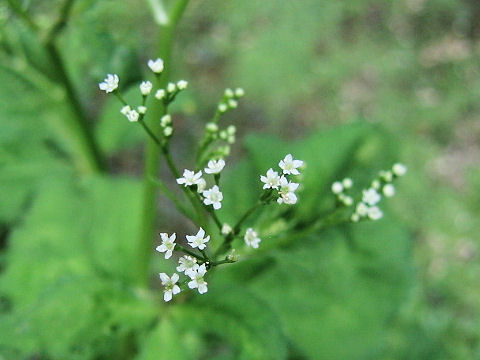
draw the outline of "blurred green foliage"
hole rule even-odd
[[[176,106],[176,159],[187,162],[190,141],[208,118],[224,86],[243,86],[247,94],[238,112],[230,115],[242,134],[254,131],[234,155],[238,163],[224,179],[225,202],[220,217],[231,222],[253,202],[260,175],[289,151],[307,162],[299,203],[290,214],[273,211],[258,218],[256,224],[265,235],[259,253],[213,274],[208,293],[168,307],[162,303],[157,279],[150,290],[137,288],[134,281],[141,211],[140,151],[144,135],[120,116],[117,104],[98,95],[97,84],[107,72],[119,73],[128,99],[142,78],[144,60],[153,54],[155,29],[147,3],[81,0],[75,3],[71,19],[58,41],[68,71],[109,169],[109,174],[84,174],[84,159],[78,157],[83,145],[76,137],[72,111],[45,55],[32,33],[1,3],[0,124],[0,224],[2,239],[0,278],[0,358],[11,359],[298,359],[472,359],[480,357],[480,304],[478,247],[479,179],[478,163],[480,127],[478,48],[480,7],[475,1],[441,0],[303,2],[226,0],[192,1],[181,26],[174,58],[174,73],[190,81],[193,93]],[[328,185],[348,174],[361,184],[399,158],[411,168],[383,221],[337,228],[292,238],[282,236],[291,216],[309,223],[333,206]],[[42,26],[52,23],[60,2],[24,1],[26,8]],[[167,199],[160,198],[159,228],[185,223],[169,213]],[[168,266],[157,260],[152,275]]]

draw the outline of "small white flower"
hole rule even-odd
[[[216,133],[218,130],[218,126],[217,124],[213,122],[210,122],[206,124],[206,130],[211,133]]]
[[[356,209],[356,214],[357,214],[362,217],[367,215],[368,213],[368,207],[365,203],[361,202],[357,204]]]
[[[172,121],[171,116],[170,114],[167,114],[161,117],[160,123],[162,127],[165,127],[171,124]]]
[[[289,182],[286,177],[282,175],[279,182],[279,187],[280,187],[279,191],[280,197],[276,200],[279,204],[283,203],[291,205],[295,204],[297,201],[297,197],[295,193],[294,193],[297,189],[299,185],[298,183],[290,182],[292,181]]]
[[[167,92],[171,93],[177,90],[176,84],[175,84],[171,82],[170,81],[167,85]]]
[[[164,290],[164,301],[167,302],[171,300],[173,295],[180,293],[180,287],[175,283],[177,283],[179,279],[179,275],[175,273],[170,277],[165,273],[160,273],[159,275],[163,286],[165,287]]]
[[[353,205],[353,198],[349,196],[342,194],[340,194],[339,199],[345,206],[349,206]]]
[[[185,187],[195,185],[197,185],[200,181],[202,175],[202,171],[200,171],[196,173],[187,169],[185,169],[183,173],[183,177],[176,179],[177,183],[180,184],[184,184]]]
[[[226,140],[228,136],[228,132],[227,134],[226,130],[221,130],[223,131],[220,131],[219,135],[220,139],[225,140]]]
[[[158,58],[155,60],[150,59],[147,64],[148,64],[148,66],[153,72],[157,74],[161,73],[164,69],[164,63],[162,59]]]
[[[222,113],[226,112],[228,108],[228,106],[224,103],[220,103],[218,106],[218,111],[220,111]]]
[[[228,100],[228,106],[231,108],[237,108],[238,104],[239,103],[235,100],[232,99]]]
[[[179,258],[179,265],[176,269],[177,271],[185,273],[185,275],[189,276],[189,274],[193,274],[199,267],[198,263],[196,258],[186,255]]]
[[[206,187],[206,183],[205,179],[201,178],[200,178],[197,184],[197,191],[198,193],[202,193],[205,189]]]
[[[178,84],[176,84],[179,90],[183,90],[187,88],[188,84],[188,82],[184,80],[181,80],[176,83]]]
[[[264,183],[263,189],[273,188],[274,189],[278,189],[278,188],[280,184],[280,177],[277,172],[271,168],[267,171],[266,176],[260,175],[260,180]]]
[[[351,220],[353,222],[358,222],[360,219],[360,215],[358,213],[354,213],[353,215],[352,213]]]
[[[147,107],[143,106],[139,106],[137,109],[139,114],[145,115],[144,114],[146,113],[147,109]]]
[[[163,133],[165,137],[170,137],[173,133],[173,128],[169,126],[168,126],[164,128]]]
[[[244,238],[245,243],[249,246],[256,249],[259,247],[259,242],[260,244],[261,240],[258,236],[257,232],[252,229],[253,228],[248,228],[246,231]]]
[[[155,94],[155,98],[159,99],[157,100],[162,100],[166,95],[166,93],[164,89],[161,89],[157,90]]]
[[[169,237],[167,233],[160,233],[161,239],[162,241],[161,245],[160,245],[156,247],[156,251],[163,253],[165,252],[165,259],[169,259],[172,255],[172,253],[175,247],[176,233],[174,233]]]
[[[136,110],[132,110],[128,112],[126,116],[129,121],[132,122],[137,122],[139,118],[139,114]]]
[[[350,178],[346,178],[344,179],[343,179],[342,183],[344,188],[346,189],[350,189],[353,185],[353,180]]]
[[[229,125],[226,130],[228,135],[235,135],[236,131],[236,127],[233,125]]]
[[[220,160],[210,160],[208,163],[206,168],[204,169],[205,173],[212,174],[216,174],[220,173],[223,169],[225,165],[225,161],[222,159],[218,159]]]
[[[227,235],[231,233],[233,229],[232,228],[229,224],[225,223],[224,223],[221,229],[222,236],[223,235]]]
[[[129,105],[125,105],[120,111],[122,114],[126,116],[131,110],[131,107]]]
[[[284,159],[279,162],[279,166],[283,171],[284,175],[285,174],[299,175],[301,173],[296,169],[300,167],[303,165],[303,161],[299,160],[294,160],[291,154],[287,154]]]
[[[210,236],[206,236],[204,239],[205,231],[201,228],[200,228],[196,235],[187,235],[186,238],[189,244],[192,248],[197,248],[200,250],[202,250],[206,248],[205,244],[209,242],[210,238]]]
[[[235,136],[231,135],[227,137],[227,142],[230,144],[234,144],[236,139]]]
[[[118,75],[114,74],[107,74],[107,78],[104,79],[104,82],[99,83],[99,89],[108,93],[115,91],[118,87],[119,82],[119,78]]]
[[[373,188],[369,188],[371,189],[363,190],[363,192],[362,201],[367,204],[371,206],[376,204],[377,203],[381,200],[381,195]]]
[[[208,283],[204,280],[204,277],[207,271],[205,266],[207,265],[203,264],[193,273],[189,274],[189,276],[192,280],[188,283],[188,288],[193,289],[197,288],[199,293],[202,294],[206,293],[208,290],[208,286],[207,288]]]
[[[236,254],[236,250],[234,249],[232,249],[230,253],[227,255],[227,259],[234,262],[238,261],[239,257],[239,256],[240,255]]]
[[[377,190],[380,189],[381,184],[379,180],[373,180],[371,184],[371,186],[372,188]]]
[[[373,206],[368,209],[368,217],[372,220],[378,220],[383,217],[383,213],[377,206]]]
[[[387,197],[391,197],[395,195],[395,189],[394,185],[390,184],[385,184],[387,185],[384,185],[382,190],[384,195]]]
[[[142,95],[145,96],[149,95],[151,91],[153,86],[151,82],[149,81],[143,81],[140,85],[139,87]]]
[[[236,88],[235,91],[235,96],[239,97],[243,97],[245,93],[243,89],[244,88]]]
[[[401,176],[405,175],[407,171],[407,167],[403,164],[399,163],[397,163],[393,165],[392,169],[393,173],[397,176]]]
[[[284,203],[288,205],[295,205],[298,199],[295,193],[291,192],[288,193],[281,193],[279,198],[277,198],[277,203],[281,204]]]
[[[341,182],[337,181],[332,184],[331,189],[334,194],[339,194],[343,192],[344,188],[343,184]]]
[[[202,195],[204,196],[204,200],[203,201],[205,205],[212,205],[215,210],[217,210],[221,208],[221,202],[223,199],[223,195],[218,186],[216,185],[210,189],[203,191]]]
[[[234,93],[232,89],[228,88],[227,88],[224,93],[225,96],[230,98],[234,96]]]

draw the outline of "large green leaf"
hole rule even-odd
[[[140,222],[140,187],[138,182],[126,179],[90,178],[80,182],[58,179],[43,186],[31,210],[25,217],[23,223],[14,230],[9,239],[9,250],[6,257],[6,266],[0,278],[0,293],[12,306],[0,323],[0,328],[20,340],[12,342],[10,337],[0,341],[0,352],[29,354],[44,353],[55,358],[89,359],[105,352],[112,356],[111,347],[119,349],[129,344],[132,328],[146,328],[155,314],[149,301],[131,287],[136,273],[135,265],[137,236]]]

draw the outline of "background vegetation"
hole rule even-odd
[[[480,155],[480,5],[475,0],[319,1],[192,0],[178,28],[171,64],[174,79],[187,78],[191,86],[175,106],[174,157],[187,168],[192,141],[212,114],[225,86],[243,86],[247,95],[227,121],[237,125],[239,142],[227,164],[235,163],[225,184],[226,199],[222,219],[232,219],[251,203],[258,176],[289,151],[307,162],[304,188],[294,215],[307,221],[331,207],[330,182],[349,175],[361,184],[399,159],[410,167],[382,221],[330,229],[285,243],[277,236],[286,220],[261,228],[266,250],[214,274],[208,294],[171,306],[162,305],[157,273],[169,267],[156,256],[148,270],[151,278],[147,286],[137,280],[143,266],[137,241],[143,219],[142,207],[143,133],[118,114],[119,104],[99,93],[97,86],[107,72],[119,73],[122,89],[133,88],[147,75],[146,60],[156,53],[158,29],[147,2],[79,0],[73,3],[67,26],[57,23],[63,1],[10,1],[0,3],[0,230],[0,359],[480,359],[479,217]],[[158,198],[157,230],[172,232],[189,226],[173,211],[166,197]],[[64,73],[53,60],[49,39],[52,23],[60,26],[53,39],[64,65]],[[35,20],[40,32],[12,10],[17,4]],[[72,81],[65,87],[65,75]],[[69,90],[77,95],[73,102]]]

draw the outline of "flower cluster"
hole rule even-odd
[[[337,201],[345,206],[352,206],[353,204],[353,198],[350,196],[346,194],[346,191],[352,188],[353,184],[353,180],[349,178],[346,178],[341,181],[337,181],[333,183],[331,189],[333,193],[337,196]]]
[[[382,195],[386,197],[392,197],[395,193],[395,188],[392,182],[397,178],[406,174],[407,169],[405,165],[398,163],[393,165],[392,169],[387,171],[383,170],[379,172],[378,177],[373,180],[370,186],[362,191],[360,200],[356,203],[354,211],[350,218],[352,222],[357,222],[363,219],[377,220],[383,217],[383,211],[378,207],[378,203],[382,200]],[[344,178],[344,182],[335,182],[332,186],[332,191],[337,195],[339,199],[346,187]],[[352,201],[349,205],[353,205],[353,198]],[[350,179],[349,184],[353,185]]]
[[[135,107],[128,104],[121,95],[118,88],[119,84],[119,77],[115,74],[108,74],[104,81],[99,84],[99,89],[108,93],[113,93],[122,102],[123,106],[120,111],[130,122],[142,122],[144,117],[147,112],[146,101],[149,95],[152,93],[154,86],[151,81],[142,81],[139,86],[140,94],[142,98],[142,104]],[[188,82],[184,80],[181,80],[176,83],[169,82],[165,89],[157,89],[155,92],[155,98],[163,102],[164,105],[169,105],[181,91],[187,88]],[[148,66],[152,71],[158,80],[159,79],[164,69],[164,63],[162,59],[158,58],[155,60],[150,59],[147,63]],[[167,138],[171,136],[173,132],[170,119],[169,126],[164,125],[165,121],[164,119],[162,123],[163,131],[163,135]]]
[[[235,109],[238,105],[238,100],[239,98],[244,96],[244,91],[242,88],[238,88],[234,90],[227,88],[224,93],[224,95],[217,108],[219,112],[223,114],[224,113],[231,109]]]
[[[181,285],[186,283],[190,289],[197,289],[200,294],[204,294],[208,291],[207,282],[203,279],[206,275],[209,263],[205,258],[185,255],[178,259],[177,271],[184,274],[187,278]],[[177,284],[180,278],[178,274],[174,273],[171,277],[164,273],[159,273],[164,289],[164,301],[170,301],[172,296],[181,292],[181,287]],[[160,234],[162,243],[155,250],[161,253],[165,253],[165,259],[169,259],[172,255],[172,251],[182,249],[176,242],[176,234],[174,233],[170,236],[164,232]],[[204,250],[211,236],[205,236],[205,232],[201,227],[196,235],[187,235],[186,239],[191,248],[195,249]]]
[[[260,179],[264,184],[263,189],[273,189],[277,190],[276,199],[279,204],[286,204],[293,205],[298,201],[295,192],[300,184],[293,182],[288,179],[288,176],[293,175],[299,175],[300,173],[298,169],[303,166],[303,161],[293,159],[292,155],[288,154],[278,164],[281,169],[282,175],[270,168],[265,175],[261,175]]]
[[[206,180],[202,176],[202,172],[201,170],[197,172],[185,169],[182,177],[176,179],[177,183],[186,187],[196,187],[196,190],[200,198],[205,205],[211,205],[216,210],[221,209],[221,203],[223,199],[223,195],[218,185],[215,185],[208,189],[205,189],[207,184]],[[217,180],[226,163],[222,158],[217,160],[210,160],[204,170],[206,174],[214,175]]]

